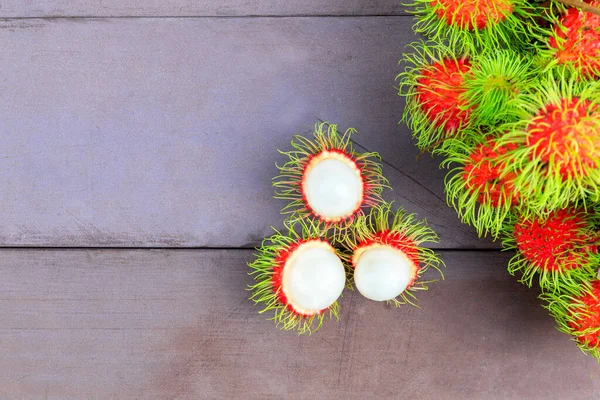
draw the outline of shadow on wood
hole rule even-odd
[[[0,252],[0,321],[0,397],[48,398],[191,399],[293,399],[308,398],[359,399],[417,398],[422,399],[592,399],[600,389],[600,374],[593,358],[585,357],[567,337],[554,330],[552,321],[538,303],[536,290],[526,290],[504,270],[509,254],[470,252],[441,252],[448,265],[445,281],[432,284],[430,290],[419,295],[420,310],[412,307],[392,308],[362,298],[358,293],[345,292],[340,323],[327,323],[322,330],[308,337],[278,331],[247,299],[246,285],[250,282],[245,263],[253,258],[250,251],[209,251],[7,250]]]
[[[395,189],[385,196],[429,221],[442,238],[440,246],[451,249],[495,246],[479,239],[471,228],[461,225],[453,210],[446,206],[443,191],[443,174],[434,159],[415,160],[417,153],[406,127],[398,124],[403,106],[393,87],[402,50],[413,38],[408,17],[378,17],[370,18],[295,18],[44,20],[6,20],[0,30],[0,66],[4,72],[0,85],[0,118],[5,135],[0,135],[0,186],[4,213],[0,231],[1,246],[252,247],[283,222],[279,212],[284,203],[272,200],[271,178],[277,173],[274,163],[284,161],[276,149],[287,149],[293,134],[309,132],[318,118],[358,128],[357,143],[373,151],[379,151],[387,162],[384,169]]]

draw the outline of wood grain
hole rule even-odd
[[[583,356],[567,337],[554,330],[552,321],[536,300],[536,290],[526,290],[505,272],[505,264],[510,255],[493,252],[441,252],[447,263],[446,280],[432,285],[429,291],[420,295],[421,310],[409,307],[397,309],[366,300],[357,293],[348,292],[342,300],[341,322],[326,324],[322,330],[307,338],[279,331],[247,300],[246,284],[250,283],[245,263],[253,258],[250,251],[132,250],[2,250],[0,254],[0,398],[101,399],[298,399],[302,398],[355,399],[415,398],[420,399],[596,399],[600,392],[600,373],[592,358]]]
[[[3,133],[0,137],[0,210],[0,246],[253,247],[283,220],[278,211],[285,204],[272,199],[271,179],[276,173],[275,163],[283,160],[276,149],[287,149],[293,133],[309,133],[318,118],[358,128],[357,144],[381,153],[385,161],[384,171],[395,188],[385,196],[428,220],[442,238],[441,248],[489,247],[494,245],[478,239],[471,228],[461,225],[454,212],[446,206],[443,191],[443,173],[434,159],[415,160],[417,153],[406,127],[398,124],[403,105],[393,86],[402,50],[412,38],[410,17],[378,17],[368,18],[114,19],[5,20],[0,26],[0,119]]]
[[[406,7],[402,6],[399,0],[380,0],[370,1],[348,0],[315,0],[293,1],[263,0],[146,0],[35,0],[24,1],[20,0],[6,0],[1,3],[0,12],[0,18],[23,17],[122,17],[205,16],[245,16],[268,15],[280,16],[301,15],[319,16],[324,15],[396,15],[402,13]]]

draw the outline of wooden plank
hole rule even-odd
[[[0,30],[0,68],[4,71],[0,83],[0,172],[1,246],[194,246],[227,247],[254,246],[276,226],[282,225],[279,210],[285,204],[272,199],[271,179],[276,173],[275,162],[284,161],[276,149],[286,149],[293,134],[310,132],[317,118],[359,128],[358,144],[380,152],[388,163],[385,168],[395,190],[385,196],[428,219],[442,237],[442,247],[485,247],[491,244],[478,240],[473,230],[460,224],[454,212],[446,206],[443,195],[443,173],[432,159],[415,162],[417,152],[404,125],[397,125],[403,105],[393,86],[402,49],[413,38],[408,17],[363,18],[25,20],[5,21]]]
[[[410,307],[397,309],[364,299],[357,293],[348,292],[342,300],[341,322],[326,324],[322,330],[308,337],[277,331],[247,298],[246,284],[250,282],[245,263],[252,259],[251,251],[135,250],[5,250],[0,251],[0,398],[237,399],[298,399],[302,398],[363,399],[415,398],[422,399],[593,399],[600,393],[600,371],[592,358],[584,356],[566,336],[554,330],[553,322],[536,300],[537,290],[527,290],[504,270],[510,254],[491,252],[441,252],[448,265],[445,281],[436,283],[420,295],[421,310]]]
[[[377,0],[373,1],[345,0],[313,0],[297,1],[259,0],[221,0],[217,1],[205,0],[105,0],[100,2],[92,0],[31,0],[24,2],[20,0],[4,0],[0,9],[0,17],[4,18],[19,17],[151,17],[174,16],[186,17],[195,16],[256,16],[260,15],[281,16],[304,15],[316,16],[329,15],[397,15],[402,13],[405,9],[398,0]]]

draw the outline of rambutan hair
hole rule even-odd
[[[525,215],[515,215],[505,224],[503,245],[506,250],[513,250],[517,252],[509,262],[508,271],[513,275],[518,272],[522,274],[521,281],[530,287],[537,276],[540,286],[547,291],[561,290],[570,287],[577,287],[581,281],[589,280],[593,278],[600,263],[600,256],[598,252],[600,218],[598,214],[580,209],[566,208],[552,211],[547,216]]]
[[[479,0],[468,2],[456,0],[413,0],[413,4],[408,4],[410,12],[416,16],[415,32],[423,35],[433,41],[440,43],[448,43],[452,46],[465,50],[472,54],[483,49],[496,49],[504,47],[511,47],[525,48],[528,44],[527,39],[532,26],[536,26],[532,7],[524,0]]]
[[[540,70],[531,57],[527,57],[518,52],[508,49],[499,49],[494,48],[472,57],[472,66],[469,77],[464,83],[465,91],[464,96],[471,111],[471,116],[474,125],[486,130],[493,130],[500,122],[504,122],[514,117],[515,100],[520,96],[531,91]]]
[[[600,200],[600,82],[581,82],[563,72],[551,72],[542,79],[536,92],[519,96],[515,101],[515,106],[511,110],[515,113],[516,121],[503,124],[497,129],[509,132],[498,140],[498,147],[516,146],[502,157],[506,167],[504,175],[515,174],[514,185],[529,208],[537,213],[541,213],[575,204],[585,207]]]
[[[316,220],[297,220],[293,221],[287,220],[284,224],[284,232],[276,231],[273,235],[265,239],[255,255],[256,259],[247,265],[251,268],[250,275],[254,276],[255,283],[247,288],[253,293],[250,298],[256,304],[261,304],[264,308],[258,313],[273,311],[274,315],[270,319],[274,321],[276,325],[283,330],[296,330],[299,334],[310,333],[319,329],[326,318],[338,320],[340,307],[337,301],[328,308],[309,315],[297,311],[287,298],[283,290],[282,281],[283,271],[287,261],[293,252],[303,244],[313,241],[329,243],[326,238],[328,231]],[[339,251],[331,245],[331,249],[341,259]]]
[[[358,217],[352,226],[352,235],[347,236],[342,243],[345,250],[344,255],[350,268],[348,276],[350,286],[352,284],[353,270],[362,251],[372,246],[385,246],[402,253],[413,265],[413,275],[407,289],[396,298],[390,301],[398,306],[408,303],[416,306],[416,297],[414,293],[428,289],[428,284],[437,280],[421,280],[422,276],[431,268],[435,269],[443,279],[441,268],[445,266],[439,256],[431,249],[422,246],[423,243],[437,243],[439,239],[435,232],[428,226],[425,220],[418,221],[415,214],[408,214],[402,207],[392,212],[392,204],[385,202],[373,208],[369,213]]]
[[[445,140],[455,137],[460,138],[463,132],[471,123],[471,114],[473,110],[464,96],[466,89],[466,80],[471,71],[471,63],[466,56],[459,56],[449,48],[440,45],[435,47],[423,42],[415,42],[410,45],[415,52],[405,53],[403,61],[406,69],[395,78],[399,83],[398,93],[407,99],[402,119],[410,128],[417,143],[418,148],[424,151],[434,150],[442,145]]]
[[[557,11],[552,13],[552,27],[546,30],[542,35],[547,47],[539,52],[549,68],[562,67],[579,78],[592,80],[600,79],[600,16],[574,7],[559,7]],[[600,0],[586,2],[600,9]]]
[[[294,150],[280,153],[286,155],[289,159],[284,165],[278,166],[279,175],[274,178],[273,185],[276,189],[275,198],[287,200],[288,204],[281,210],[283,214],[292,214],[289,218],[293,220],[306,219],[312,219],[320,221],[328,228],[333,228],[336,234],[342,234],[355,218],[363,213],[363,209],[374,205],[382,201],[381,194],[384,188],[389,187],[389,183],[382,173],[379,154],[374,152],[360,153],[354,150],[351,138],[355,131],[352,127],[342,134],[338,132],[337,125],[324,122],[315,124],[313,140],[297,135],[291,143]],[[331,156],[343,159],[354,167],[362,180],[362,199],[352,213],[338,218],[328,218],[317,213],[310,205],[303,189],[305,175],[312,162]]]
[[[494,49],[468,57],[446,46],[438,45],[434,46],[421,42],[416,42],[409,46],[415,51],[404,55],[405,70],[395,78],[400,81],[399,94],[406,97],[406,105],[403,115],[403,121],[407,123],[417,141],[417,146],[422,150],[443,154],[446,140],[456,139],[470,143],[470,138],[486,136],[495,131],[499,123],[518,120],[516,107],[520,105],[516,100],[521,96],[532,91],[540,68],[533,60],[509,49]]]
[[[551,292],[543,293],[540,297],[546,303],[545,306],[556,321],[558,330],[571,336],[578,346],[584,353],[592,355],[600,364],[600,280],[596,279],[591,279],[593,280],[580,282],[578,286],[565,289],[559,292]]]
[[[477,140],[475,144],[469,144],[464,141],[454,140],[448,141],[444,151],[446,157],[441,165],[454,168],[446,175],[445,185],[448,204],[454,208],[462,221],[474,227],[480,236],[484,236],[489,233],[496,239],[503,228],[505,219],[509,216],[511,209],[519,203],[519,193],[515,191],[513,183],[514,175],[503,174],[504,167],[503,161],[499,161],[500,156],[509,150],[513,149],[514,145],[510,144],[505,147],[496,147],[496,138],[488,136],[482,139]]]

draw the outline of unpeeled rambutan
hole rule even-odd
[[[510,144],[505,147],[496,146],[496,138],[489,136],[474,145],[469,145],[463,141],[453,140],[448,142],[444,151],[447,158],[442,162],[442,166],[455,166],[447,175],[445,181],[447,201],[457,212],[462,221],[476,228],[477,232],[481,236],[491,233],[494,238],[498,236],[512,207],[518,204],[520,197],[513,184],[514,175],[503,174],[504,164],[498,158],[515,146]]]
[[[595,279],[591,281],[582,281],[578,287],[569,289],[559,293],[545,293],[540,297],[547,302],[546,307],[550,313],[556,320],[558,330],[564,333],[569,334],[583,352],[590,354],[596,358],[600,364],[600,280]]]
[[[466,2],[458,0],[416,0],[409,6],[413,7],[411,11],[416,17],[415,32],[423,35],[433,41],[440,43],[447,43],[456,48],[464,49],[473,54],[482,49],[495,49],[503,47],[522,47],[527,44],[528,30],[534,23],[534,15],[526,0],[475,0]]]
[[[505,249],[517,251],[516,255],[509,261],[508,270],[512,275],[519,271],[522,275],[521,281],[530,286],[536,276],[539,276],[539,283],[543,289],[552,291],[567,287],[577,286],[579,282],[593,278],[600,263],[600,256],[598,252],[599,235],[598,230],[600,219],[597,214],[580,209],[566,208],[550,212],[547,216],[525,215],[516,216],[505,226],[503,244]]]
[[[439,48],[436,52],[425,43],[413,43],[414,53],[405,55],[404,61],[406,65],[405,71],[395,78],[400,81],[399,94],[406,97],[406,104],[403,115],[403,120],[413,132],[413,136],[417,141],[417,145],[422,151],[434,149],[442,144],[444,140],[460,135],[465,128],[470,126],[472,109],[464,96],[466,89],[465,82],[471,70],[471,62],[465,57],[458,57],[448,48]]]
[[[515,100],[515,107],[510,110],[515,113],[516,121],[503,124],[498,128],[509,132],[498,139],[498,146],[516,146],[502,157],[506,167],[504,174],[515,174],[515,189],[519,192],[528,208],[538,213],[575,204],[586,206],[600,199],[600,82],[579,82],[572,76],[568,77],[563,71],[557,75],[551,72],[539,84],[538,90],[534,93],[520,96]]]
[[[598,79],[600,75],[600,16],[575,8],[567,8],[560,16],[554,18],[552,29],[547,34],[547,47],[542,53],[544,57],[548,59],[550,65],[564,66],[571,69],[577,75],[589,79]],[[588,2],[591,6],[600,7],[600,1],[596,0]]]
[[[417,146],[424,151],[431,150],[435,152],[443,151],[445,141],[449,139],[469,140],[473,136],[483,136],[495,130],[499,122],[516,121],[517,98],[531,90],[539,71],[532,61],[516,52],[508,49],[487,51],[473,57],[459,56],[450,47],[437,46],[433,50],[427,43],[412,43],[413,52],[404,56],[405,70],[395,78],[400,81],[399,94],[406,97],[406,106],[404,110],[403,118],[417,140]],[[476,131],[484,131],[483,135],[472,134]]]
[[[494,49],[490,51],[483,52],[472,58],[472,67],[470,73],[464,84],[465,91],[464,95],[469,107],[473,124],[487,130],[492,130],[498,123],[503,122],[510,118],[514,118],[514,112],[509,111],[515,106],[515,100],[520,96],[531,91],[539,71],[531,58],[509,49]]]

